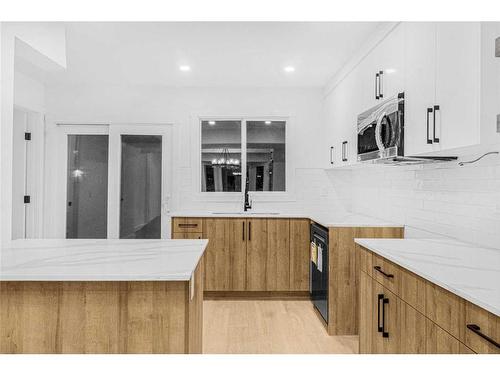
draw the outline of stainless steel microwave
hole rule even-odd
[[[404,92],[387,99],[376,106],[358,115],[357,124],[358,139],[357,146],[357,157],[358,161],[371,161],[391,159],[404,156]]]

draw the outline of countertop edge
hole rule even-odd
[[[486,310],[495,315],[500,316],[500,308],[491,305],[483,301],[479,300],[475,297],[462,290],[459,290],[454,287],[449,285],[442,281],[430,276],[410,265],[402,264],[400,260],[395,258],[391,255],[386,253],[382,250],[368,244],[367,242],[374,239],[357,239],[356,237],[355,242],[361,246],[385,258],[403,268],[419,276],[428,281],[433,283],[446,290],[462,298],[467,301],[476,305]],[[404,241],[404,238],[399,240]]]

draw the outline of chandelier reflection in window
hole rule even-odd
[[[223,148],[218,158],[214,158],[211,163],[213,167],[225,168],[233,171],[240,168],[240,160],[236,158],[232,158],[229,152],[229,148]],[[235,174],[237,173],[232,173]]]

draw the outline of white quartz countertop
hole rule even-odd
[[[222,218],[226,217],[233,218],[239,217],[250,218],[306,218],[326,227],[404,227],[404,225],[391,222],[381,219],[373,217],[356,214],[346,213],[339,214],[331,213],[312,213],[314,214],[305,213],[267,212],[252,211],[244,212],[224,212],[180,211],[169,213],[170,217],[197,217]]]
[[[208,244],[208,240],[173,240],[95,239],[91,240],[77,239],[35,239],[31,240],[15,240],[0,250],[0,280],[5,281],[152,281],[156,280],[167,281],[185,281],[189,280]]]
[[[494,314],[500,316],[500,249],[483,248],[461,242],[450,240],[422,239],[355,239],[356,243],[391,261],[433,283]]]

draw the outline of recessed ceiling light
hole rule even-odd
[[[187,72],[191,70],[191,67],[188,65],[180,65],[179,68],[179,70],[183,72]]]
[[[266,126],[267,125],[270,125],[271,123],[271,121],[265,121]]]
[[[285,68],[284,66],[284,71],[288,73],[294,72],[295,70],[296,69],[292,66],[286,66]]]
[[[214,121],[208,121],[208,124],[210,125],[214,125],[217,123]]]

